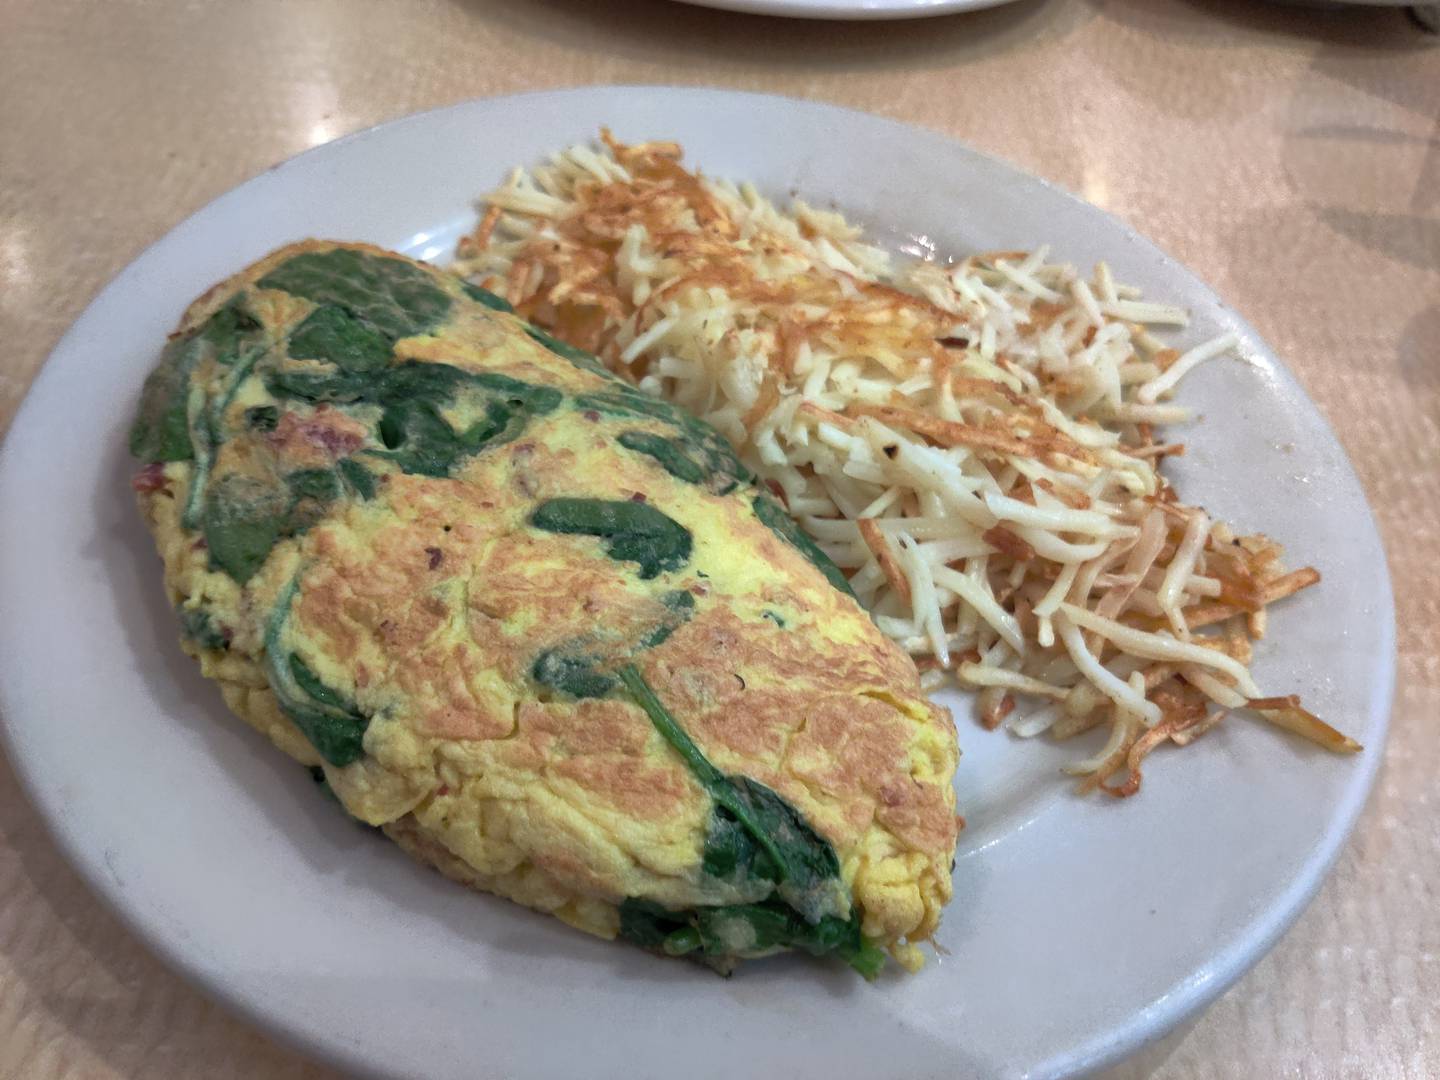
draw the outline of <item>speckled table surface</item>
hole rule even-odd
[[[115,272],[188,213],[254,173],[301,150],[379,121],[471,97],[582,83],[691,83],[770,91],[838,102],[939,129],[1068,187],[1130,222],[1204,277],[1272,343],[1328,415],[1369,493],[1387,544],[1397,592],[1399,667],[1393,727],[1379,783],[1356,832],[1315,902],[1276,948],[1198,1020],[1116,1069],[1116,1077],[1435,1077],[1440,1064],[1440,742],[1433,735],[1440,702],[1440,360],[1440,42],[1395,8],[1320,10],[1237,0],[1026,0],[985,12],[906,23],[804,23],[729,14],[649,0],[602,4],[581,0],[263,0],[153,4],[66,0],[0,0],[0,431],[68,323]],[[67,868],[0,759],[0,1077],[319,1077],[332,1075],[226,1013],[149,956]]]

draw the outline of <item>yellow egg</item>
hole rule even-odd
[[[147,385],[131,448],[147,465],[135,482],[191,652],[234,710],[302,764],[319,767],[344,809],[454,879],[554,915],[577,928],[677,955],[695,953],[717,967],[788,948],[839,956],[869,976],[882,948],[913,969],[949,898],[956,827],[952,781],[957,754],[951,718],[922,695],[914,665],[872,625],[828,560],[808,543],[712,428],[644,394],[509,314],[497,300],[436,269],[369,246],[310,241],[281,250],[211,290],[190,309]]]

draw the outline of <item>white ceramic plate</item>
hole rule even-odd
[[[835,20],[857,19],[878,20],[908,19],[977,10],[999,6],[1013,0],[680,0],[694,5],[741,12],[799,18]]]
[[[399,121],[311,151],[225,194],[153,246],[101,293],[55,350],[15,422],[0,458],[0,697],[11,759],[59,842],[92,886],[168,961],[266,1028],[360,1073],[430,1077],[708,1077],[745,1070],[794,1077],[1061,1076],[1114,1060],[1212,999],[1273,943],[1313,893],[1358,814],[1381,756],[1393,675],[1393,609],[1380,543],[1358,483],[1324,421],[1255,333],[1185,270],[1118,221],[1039,180],[930,132],[820,104],[707,90],[599,88],[473,102]],[[938,959],[920,975],[867,985],[843,970],[789,957],[752,965],[727,982],[699,968],[593,940],[548,919],[451,885],[344,818],[299,769],[229,715],[177,646],[155,554],[132,505],[124,436],[142,379],[188,300],[278,244],[308,236],[366,240],[427,257],[445,257],[473,219],[471,200],[510,167],[594,134],[605,123],[624,139],[679,138],[703,168],[838,206],[894,243],[922,231],[951,252],[1049,244],[1068,261],[1109,260],[1119,278],[1193,309],[1193,338],[1235,330],[1245,359],[1206,365],[1187,382],[1183,396],[1206,414],[1176,470],[1181,489],[1215,513],[1279,538],[1326,579],[1276,612],[1254,668],[1263,687],[1295,691],[1369,747],[1359,758],[1337,758],[1242,718],[1223,725],[1182,755],[1156,754],[1138,799],[1075,798],[1056,770],[1073,752],[980,730],[955,698],[964,755],[956,783],[967,820]]]

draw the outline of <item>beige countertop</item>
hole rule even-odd
[[[1440,37],[1423,34],[1400,9],[1320,11],[1237,0],[1027,0],[986,12],[908,23],[801,23],[714,12],[653,0],[259,0],[147,4],[96,0],[0,0],[0,431],[61,333],[109,278],[183,217],[247,177],[301,150],[383,120],[472,97],[583,83],[692,83],[777,92],[846,104],[935,128],[1059,183],[1129,221],[1208,281],[1268,339],[1329,416],[1367,488],[1385,538],[1397,587],[1399,670],[1392,732],[1379,782],[1356,832],[1315,902],[1276,948],[1196,1022],[1115,1071],[1124,1077],[1440,1077],[1440,632],[1440,548]],[[96,901],[62,860],[0,759],[0,1077],[325,1077],[333,1074],[269,1040],[166,970]]]

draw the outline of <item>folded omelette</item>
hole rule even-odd
[[[922,696],[913,664],[874,628],[838,573],[711,427],[609,374],[597,361],[517,319],[501,299],[434,268],[367,245],[310,241],[281,249],[208,292],[190,308],[145,385],[130,450],[146,464],[133,483],[161,554],[185,649],[219,685],[230,708],[325,781],[346,810],[453,879],[553,915],[582,930],[730,969],[737,960],[792,949],[837,957],[873,977],[888,953],[913,970],[952,890],[956,741],[949,715]]]

